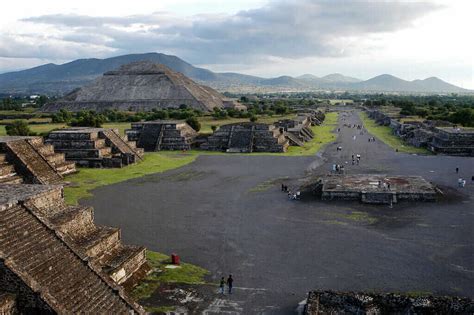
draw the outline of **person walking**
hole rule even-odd
[[[459,168],[457,166],[456,168],[456,174],[460,173],[459,172]]]
[[[228,292],[230,294],[232,294],[233,282],[232,274],[230,274],[227,280]]]
[[[226,282],[224,277],[221,277],[220,284],[220,293],[223,294],[224,294],[225,288],[225,284]]]

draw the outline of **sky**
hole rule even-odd
[[[28,68],[51,62],[59,64],[81,58],[104,58],[130,53],[158,52],[175,55],[194,65],[220,72],[237,72],[266,77],[285,75],[296,76],[309,73],[320,77],[335,72],[363,79],[386,73],[408,80],[421,79],[433,76],[465,88],[474,89],[474,41],[472,41],[474,0],[428,0],[424,1],[404,0],[393,1],[387,0],[239,0],[162,0],[158,1],[142,0],[125,1],[71,0],[16,0],[2,2],[0,13],[0,73]]]

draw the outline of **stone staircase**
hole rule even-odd
[[[96,271],[85,261],[51,229],[30,209],[23,204],[19,203],[0,207],[0,259],[4,264],[4,268],[22,281],[13,281],[12,277],[2,285],[5,290],[16,290],[23,293],[29,290],[35,292],[34,297],[44,302],[48,308],[41,311],[51,311],[61,314],[71,313],[106,314],[128,314],[136,312],[141,313],[142,309],[130,300],[109,280]],[[21,289],[12,287],[18,283],[24,284],[27,288]]]
[[[125,245],[121,242],[120,229],[116,228],[96,225],[93,220],[93,208],[85,206],[70,206],[66,205],[60,193],[49,193],[45,203],[39,199],[25,203],[25,206],[32,212],[37,214],[49,227],[55,231],[57,235],[81,257],[84,261],[89,261],[99,269],[110,276],[110,278],[118,284],[121,284],[132,278],[135,272],[148,271],[148,265],[146,261],[146,250],[144,247]]]
[[[290,132],[284,132],[284,136],[288,139],[291,145],[300,146],[304,146],[304,142],[302,141],[296,136]]]
[[[54,131],[50,133],[46,142],[54,147],[55,152],[64,154],[66,159],[74,162],[80,166],[91,167],[122,167],[134,163],[143,157],[143,150],[135,148],[135,143],[127,141],[118,134],[118,130],[113,129],[97,128],[78,127],[76,128],[71,128]]]
[[[143,150],[136,148],[135,142],[127,141],[120,136],[118,130],[112,129],[105,129],[99,133],[99,137],[105,139],[107,145],[112,148],[113,153],[118,153],[129,156],[133,161],[130,161],[130,163],[135,163],[135,159],[141,160],[143,156]]]
[[[19,184],[23,182],[23,179],[16,172],[13,164],[9,163],[6,158],[6,154],[0,153],[0,184]]]

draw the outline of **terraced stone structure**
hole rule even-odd
[[[299,115],[294,119],[289,119],[281,120],[273,124],[285,135],[285,136],[289,141],[290,145],[303,146],[305,142],[310,141],[314,138],[314,134],[311,128],[312,123],[309,116],[303,115]]]
[[[474,311],[474,304],[472,299],[459,297],[444,297],[425,295],[412,296],[392,293],[343,292],[318,290],[309,292],[304,311],[304,315],[335,314],[405,314],[409,315],[414,314],[472,314]]]
[[[78,127],[72,128],[57,130],[50,133],[46,141],[49,144],[53,145],[55,151],[64,154],[66,160],[74,162],[80,166],[91,167],[121,167],[135,163],[143,158],[143,149],[136,148],[135,142],[129,141],[126,137],[122,137],[117,129]]]
[[[296,111],[298,116],[307,116],[310,121],[312,126],[321,125],[325,118],[325,114],[322,110],[312,109],[297,109]]]
[[[93,210],[87,207],[71,207],[64,204],[62,186],[21,184],[23,185],[0,185],[0,287],[4,294],[0,301],[0,308],[16,309],[21,313],[47,313],[70,314],[76,313],[97,314],[119,314],[144,313],[143,309],[128,297],[120,285],[133,278],[134,274],[147,267],[145,260],[145,249],[141,247],[123,245],[120,241],[120,229],[96,226],[93,222]]]
[[[474,128],[467,129],[469,128],[447,127],[436,127],[432,137],[432,141],[427,145],[429,149],[433,152],[440,154],[454,155],[467,156],[474,156]]]
[[[123,65],[119,69],[107,72],[92,83],[72,92],[56,102],[45,105],[42,110],[46,112],[54,112],[64,109],[71,111],[94,110],[99,112],[109,109],[115,109],[129,111],[149,111],[155,108],[178,108],[183,105],[187,107],[204,111],[211,111],[215,108],[223,108],[227,99],[221,94],[209,87],[198,84],[189,78],[178,72],[175,72],[163,65],[153,63],[149,61],[141,61]]]
[[[53,146],[49,144],[43,144],[43,137],[23,137],[5,136],[0,138],[0,184],[17,184],[21,183],[40,184],[58,184],[63,182],[64,175],[72,173],[76,171],[75,164],[65,160],[64,154],[54,152]]]
[[[434,186],[419,176],[370,175],[366,174],[342,175],[327,175],[316,180],[310,180],[306,188],[321,196],[321,200],[358,200],[363,203],[378,204],[394,204],[400,201],[435,201],[437,193]]]
[[[142,148],[146,151],[177,150],[190,150],[198,133],[184,121],[158,120],[159,121],[142,122],[132,123],[132,129],[126,130],[126,134],[129,140],[136,141],[137,147]]]
[[[279,128],[274,126],[260,123],[244,122],[246,123],[238,123],[223,125],[218,128],[211,136],[209,136],[207,141],[201,145],[201,149],[216,151],[223,151],[233,153],[269,152],[286,152],[290,142],[285,138],[284,133],[280,132]]]

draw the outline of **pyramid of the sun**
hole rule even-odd
[[[121,66],[119,69],[107,72],[91,84],[74,91],[57,101],[46,106],[42,109],[47,112],[54,112],[63,108],[72,111],[89,110],[102,111],[106,109],[113,109],[139,111],[146,111],[156,108],[178,108],[182,105],[195,109],[209,111],[216,107],[223,108],[225,101],[225,97],[216,91],[209,87],[198,84],[179,72],[175,72],[163,65],[145,61],[140,61]]]

